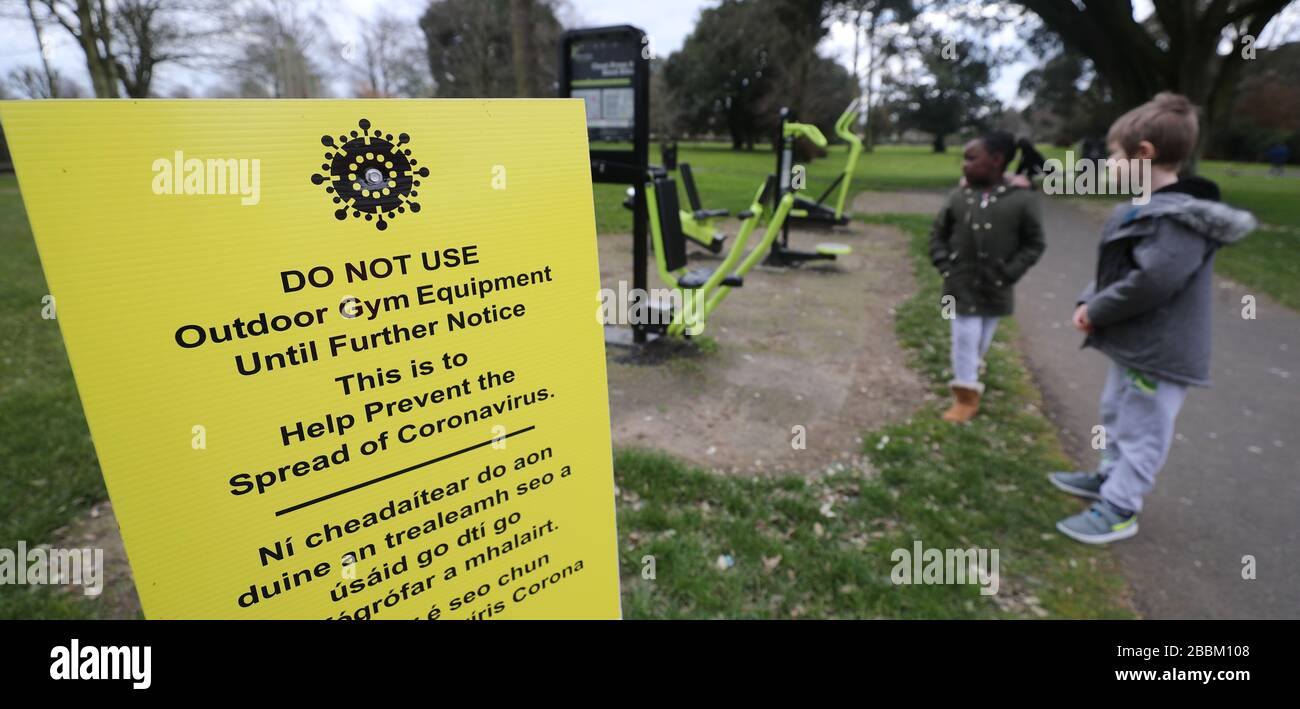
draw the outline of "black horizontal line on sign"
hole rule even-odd
[[[276,512],[275,516],[284,515],[383,481],[463,454],[491,444],[496,441],[516,436],[535,429],[535,425],[530,425],[526,427],[499,437],[495,437],[484,441],[381,476],[286,508]]]

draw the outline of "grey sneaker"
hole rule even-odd
[[[1086,511],[1059,521],[1056,526],[1061,533],[1080,542],[1090,544],[1104,544],[1128,538],[1137,534],[1138,530],[1137,518],[1135,514],[1124,515],[1112,505],[1104,501],[1097,501]]]
[[[1071,494],[1088,499],[1100,500],[1100,489],[1105,480],[1103,476],[1094,472],[1053,472],[1048,475],[1050,483],[1059,489]]]

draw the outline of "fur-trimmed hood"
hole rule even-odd
[[[1221,202],[1195,198],[1190,195],[1179,193],[1153,195],[1151,203],[1145,207],[1137,218],[1165,217],[1213,241],[1226,245],[1238,242],[1257,227],[1257,220],[1250,212],[1232,207]]]
[[[1222,245],[1234,244],[1258,227],[1258,222],[1250,212],[1232,207],[1216,200],[1200,198],[1181,191],[1163,190],[1153,194],[1149,203],[1139,207],[1133,207],[1126,215],[1123,222],[1125,226],[1138,221],[1160,218],[1166,218],[1207,239]]]

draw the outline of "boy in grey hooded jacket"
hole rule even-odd
[[[1213,263],[1216,250],[1244,238],[1257,224],[1249,213],[1221,204],[1215,183],[1196,177],[1177,179],[1176,170],[1196,143],[1195,112],[1185,98],[1164,94],[1118,120],[1111,131],[1112,159],[1147,152],[1167,159],[1154,161],[1153,182],[1159,180],[1162,166],[1170,183],[1155,191],[1145,206],[1120,205],[1103,229],[1095,281],[1081,294],[1074,324],[1088,335],[1083,345],[1103,351],[1112,361],[1099,405],[1105,438],[1101,463],[1096,473],[1052,473],[1049,480],[1060,489],[1098,501],[1089,510],[1058,522],[1057,529],[1084,543],[1104,543],[1133,536],[1137,531],[1136,516],[1167,456],[1174,432],[1174,422],[1189,386],[1210,386],[1210,368]]]

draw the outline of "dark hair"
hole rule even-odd
[[[992,154],[1001,154],[1004,158],[1004,169],[1014,160],[1017,149],[1016,138],[1011,134],[1004,131],[993,131],[983,135],[981,139],[986,151]]]
[[[1020,138],[1016,144],[1019,149],[1021,157],[1016,169],[1016,174],[1024,174],[1031,178],[1044,174],[1045,158],[1034,146],[1032,141],[1027,138]]]

